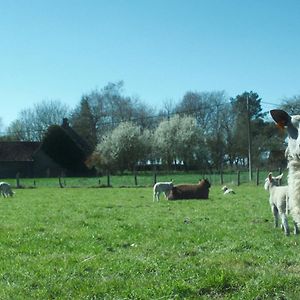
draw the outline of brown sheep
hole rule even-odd
[[[189,184],[177,185],[172,188],[168,196],[168,200],[192,199],[208,199],[210,184],[208,180],[207,179],[203,179],[197,184]]]

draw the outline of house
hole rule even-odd
[[[87,169],[83,170],[81,174],[75,173],[61,166],[61,164],[51,155],[47,155],[43,149],[43,142],[5,141],[0,141],[0,178],[15,178],[17,174],[22,177],[54,177],[59,176],[63,173],[69,176],[76,176],[93,175],[93,171]],[[75,132],[70,126],[67,119],[64,119],[61,128],[71,139],[80,150],[84,153],[87,158],[89,154],[91,154],[92,150],[88,143]]]
[[[33,174],[33,169],[34,161],[32,156],[35,151],[40,147],[40,143],[36,142],[0,142],[0,178],[15,178],[18,172],[24,174],[29,175],[29,176]]]
[[[0,178],[15,178],[18,174],[22,177],[52,177],[61,175],[63,169],[52,159],[40,150],[41,142],[26,142],[18,141],[10,142],[0,141]]]

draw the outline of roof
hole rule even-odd
[[[0,162],[9,162],[14,161],[23,162],[34,161],[33,155],[40,147],[42,143],[41,142],[19,141],[0,141]],[[71,138],[77,145],[79,147],[85,152],[83,153],[90,154],[91,150],[87,142],[80,136],[69,126],[68,119],[64,119],[61,127]]]
[[[61,127],[70,137],[77,145],[86,155],[90,154],[92,151],[91,147],[90,146],[85,139],[78,134],[69,124],[69,122],[67,118],[64,118]]]
[[[37,151],[41,144],[40,142],[9,142],[5,141],[7,142],[0,142],[0,161],[29,161],[33,161],[33,154]]]

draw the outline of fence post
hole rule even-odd
[[[259,183],[259,168],[257,168],[256,173],[256,184],[258,187]]]
[[[139,185],[138,184],[137,179],[137,175],[135,171],[134,178],[135,186]]]
[[[154,174],[154,179],[153,177],[154,184],[152,185],[155,185],[157,181],[157,175],[155,171]]]
[[[220,180],[222,186],[224,182],[223,177],[223,173],[221,170],[220,175]]]
[[[17,172],[16,177],[16,187],[19,188],[20,188],[20,174],[21,173]]]
[[[239,187],[240,183],[240,171],[237,171],[237,184]]]
[[[64,186],[61,179],[61,176],[59,176],[59,184],[60,188],[64,188]]]
[[[107,186],[110,187],[111,186],[110,183],[110,175],[108,171],[107,174]]]

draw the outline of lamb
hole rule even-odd
[[[208,180],[207,179],[203,179],[197,184],[189,184],[177,185],[172,188],[170,193],[167,198],[170,200],[191,199],[208,199],[210,184]]]
[[[288,183],[289,205],[290,212],[294,221],[295,228],[294,233],[297,234],[299,233],[300,218],[300,133],[300,115],[291,116],[286,112],[282,110],[271,110],[270,113],[274,120],[280,128],[287,128],[288,136],[288,145],[285,153],[288,161]]]
[[[11,188],[10,184],[9,184],[5,182],[0,182],[0,192],[3,197],[7,197],[10,196],[12,197],[14,193],[11,189]]]
[[[220,189],[224,192],[224,195],[229,194],[235,194],[234,190],[230,188],[226,187],[228,186],[224,186]]]
[[[287,216],[288,214],[288,186],[279,186],[279,183],[282,178],[283,174],[279,175],[280,176],[273,177],[271,171],[265,180],[264,189],[270,193],[269,201],[274,218],[274,226],[278,228],[278,214],[281,219],[281,226],[284,231],[285,235],[289,235],[289,229]]]
[[[157,200],[158,202],[159,200],[160,194],[162,193],[166,194],[165,195],[166,198],[168,196],[170,192],[173,187],[173,182],[172,180],[169,182],[159,182],[154,185],[153,190],[153,201]]]

